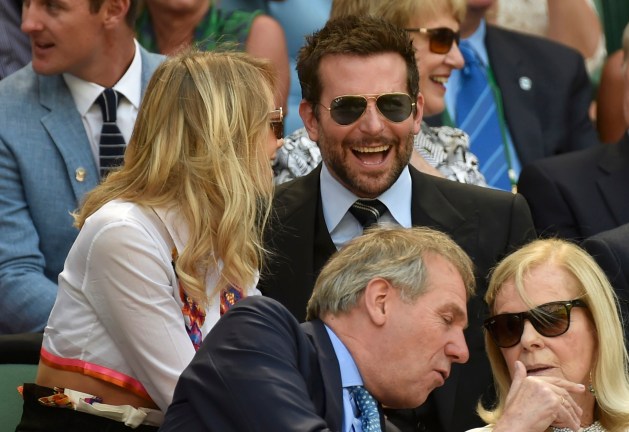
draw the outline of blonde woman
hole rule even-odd
[[[268,155],[279,143],[274,132],[281,120],[273,102],[273,75],[271,65],[242,53],[202,53],[189,51],[167,60],[158,68],[149,84],[121,170],[113,173],[87,197],[75,220],[80,232],[59,278],[58,296],[45,332],[36,384],[24,385],[24,418],[18,430],[60,430],[71,431],[130,430],[128,426],[139,426],[138,430],[156,430],[172,398],[177,379],[221,314],[242,297],[259,294],[255,287],[264,253],[260,235],[267,218],[272,191],[272,176]]]
[[[629,428],[629,378],[627,374],[627,356],[615,293],[604,274],[592,257],[574,244],[559,239],[548,239],[533,242],[505,258],[493,272],[485,299],[489,306],[491,317],[485,321],[485,342],[493,373],[498,397],[496,406],[489,410],[479,407],[479,414],[490,425],[473,431],[543,432],[548,431],[594,431],[626,432]]]

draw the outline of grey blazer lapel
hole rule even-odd
[[[145,48],[140,47],[140,53],[142,62],[141,85],[141,92],[142,96],[143,96],[149,81],[153,74],[155,70],[159,65],[165,58],[164,56],[157,54],[150,53],[144,49]]]
[[[74,103],[72,96],[61,75],[47,76],[38,76],[40,91],[40,104],[50,111],[41,118],[41,122],[48,133],[53,143],[57,148],[65,164],[69,181],[71,185],[77,201],[81,199],[85,193],[94,188],[100,179],[89,141],[82,121]],[[80,170],[84,170],[84,175],[81,175]]]

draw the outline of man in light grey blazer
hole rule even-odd
[[[22,30],[31,37],[32,62],[0,83],[0,334],[43,331],[56,296],[58,275],[77,233],[70,213],[78,207],[83,196],[99,182],[98,144],[103,121],[100,108],[95,102],[105,88],[113,88],[122,95],[117,111],[117,125],[128,144],[142,94],[153,72],[163,57],[147,53],[134,40],[133,26],[137,0],[69,0],[62,3],[37,0],[25,0],[23,8]]]

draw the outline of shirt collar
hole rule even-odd
[[[119,92],[132,104],[134,108],[138,109],[140,104],[141,98],[142,63],[139,44],[134,39],[135,49],[135,53],[131,64],[125,73],[113,87],[117,91]],[[94,83],[86,81],[68,73],[64,73],[63,77],[71,93],[77,109],[83,117],[92,106],[98,97],[103,92],[104,87]]]
[[[323,213],[328,229],[331,232],[335,229],[354,202],[359,198],[336,180],[332,175],[324,162],[321,169],[320,181]],[[385,204],[390,214],[400,226],[408,228],[412,226],[411,209],[412,183],[408,166],[406,166],[394,184],[377,198]]]
[[[485,67],[489,64],[488,55],[485,43],[486,27],[486,23],[484,18],[474,33],[470,37],[463,39],[469,43],[476,53],[482,62]]]
[[[324,324],[326,330],[331,341],[337,359],[339,364],[341,377],[341,383],[344,388],[354,386],[363,386],[363,381],[357,366],[351,354],[344,344],[328,326]]]

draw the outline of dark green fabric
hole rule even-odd
[[[253,21],[262,11],[249,12],[236,10],[228,12],[211,6],[203,19],[195,29],[194,40],[199,50],[210,51],[215,49],[220,45],[243,51]],[[150,15],[146,7],[140,14],[136,23],[136,36],[140,44],[150,52],[160,52],[152,25]]]
[[[606,38],[607,52],[611,53],[621,48],[621,41],[623,32],[625,27],[629,22],[629,0],[596,0],[602,8],[602,21]]]
[[[0,364],[0,430],[7,431],[14,431],[21,418],[23,401],[17,390],[17,387],[27,382],[34,382],[37,371],[37,365],[31,364]]]

